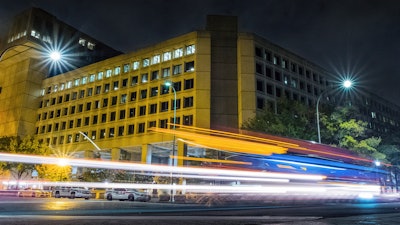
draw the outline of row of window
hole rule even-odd
[[[100,101],[94,101],[94,107],[92,107],[92,102],[87,102],[86,105],[82,104],[75,105],[42,113],[38,114],[38,121],[41,121],[49,119],[58,118],[62,116],[70,116],[76,113],[88,112],[93,109],[97,109],[101,107]],[[138,107],[138,116],[142,116],[165,112],[169,110],[180,109],[181,107],[181,98],[173,99],[170,104],[169,101],[165,101],[158,103],[152,103],[147,105],[143,105]],[[94,125],[100,122],[102,123],[115,121],[117,118],[117,112],[115,111],[110,112],[107,121],[107,113],[103,113],[99,115],[94,115],[92,119],[92,123],[90,123],[90,117],[85,117],[83,122],[81,118],[77,119],[75,123],[76,127],[80,127],[82,124],[86,126],[89,125]],[[136,106],[128,109],[122,109],[118,112],[120,120],[128,118],[132,118],[136,116]],[[193,107],[194,103],[193,96],[183,97],[183,108]],[[74,120],[70,120],[68,128],[74,128]],[[62,122],[61,126],[61,130],[66,129],[66,122]],[[103,107],[108,107],[108,102],[103,101]],[[57,123],[56,128],[56,132],[59,126]]]
[[[123,125],[115,127],[102,128],[90,131],[90,133],[84,132],[86,136],[90,137],[92,140],[119,137],[128,135],[141,134],[146,132],[146,123],[142,122],[142,123]],[[76,142],[80,142],[84,140],[84,137],[78,132],[74,134],[69,134],[65,136],[63,135],[57,136],[53,136],[51,143],[49,139],[47,141],[48,144],[52,144],[54,145],[61,144]],[[157,121],[151,121],[147,122],[147,128],[156,127],[164,128],[168,128],[168,119],[159,119],[157,125]],[[182,115],[182,125],[193,126],[193,115]],[[181,124],[180,117],[176,117],[175,124]],[[37,128],[37,133],[43,133],[40,131],[44,128]],[[170,119],[170,124],[173,124],[173,118]]]
[[[115,81],[112,83],[108,83],[76,91],[48,99],[44,99],[40,104],[39,108],[48,107],[50,106],[88,97],[104,93],[108,93],[112,90],[117,91],[120,87],[123,88],[127,87],[128,79],[123,79],[120,86],[120,81]],[[112,96],[110,104],[115,105],[119,102],[120,104],[124,104],[128,101],[132,102],[138,99],[145,99],[149,96],[150,97],[155,97],[161,95],[168,94],[170,91],[170,87],[166,86],[164,83],[159,86],[155,86],[148,88],[144,87],[137,91],[131,91],[128,93],[124,93],[120,94],[118,102],[118,96]],[[194,88],[194,79],[186,79],[183,81],[183,90],[189,90]],[[182,91],[182,82],[179,81],[172,84],[176,92]],[[107,107],[109,102],[109,98],[103,98],[102,103],[103,107]],[[100,100],[96,100],[93,104],[96,108],[100,108]],[[132,77],[131,81],[137,81],[136,77]]]
[[[280,91],[276,91],[282,89],[277,86],[276,84],[277,87],[274,88],[274,84],[272,84],[263,80],[257,79],[256,82],[256,90],[259,92],[266,93],[273,96],[280,97],[279,95]],[[324,91],[319,89],[318,87],[308,83],[306,85],[305,83],[301,81],[298,86],[297,82],[292,82],[290,86],[287,83],[283,83],[293,88],[297,88],[311,95],[317,96]]]
[[[85,76],[68,81],[65,83],[57,84],[43,88],[41,93],[42,95],[49,94],[53,92],[61,91],[89,83],[94,82],[97,80],[101,80],[112,77],[114,75],[121,75],[121,66],[117,66],[113,69],[108,69],[105,71],[101,71],[96,74],[90,74],[89,76]],[[194,71],[195,65],[194,61],[190,61],[183,64],[172,65],[172,72],[170,67],[161,68],[161,72],[158,70],[151,71],[151,73],[144,73],[140,75],[140,79],[141,83],[147,83],[150,79],[150,81],[168,77],[172,74],[173,75],[177,75],[183,72],[190,72]],[[139,68],[140,62],[136,60],[132,65],[128,64],[123,64],[123,73],[128,73],[131,69],[136,70]]]
[[[304,67],[292,61],[291,62],[286,58],[279,55],[275,53],[273,53],[266,49],[264,49],[260,47],[255,47],[255,55],[274,65],[292,72],[302,76],[305,75],[310,80],[312,76],[312,79],[317,82],[318,80],[322,85],[323,81],[323,77],[318,75],[316,72],[312,72],[312,71],[308,69],[304,69]],[[257,70],[262,74],[264,74],[260,71],[262,70],[262,66],[260,63],[257,67],[256,65]],[[266,70],[268,69],[267,67]]]

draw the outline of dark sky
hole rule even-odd
[[[205,28],[206,14],[236,15],[239,19],[239,30],[255,33],[333,72],[339,76],[350,76],[355,78],[358,86],[365,87],[400,106],[400,38],[400,1],[394,0],[229,0],[104,0],[100,1],[90,0],[0,0],[0,32],[4,32],[6,23],[11,20],[13,15],[31,6],[40,7],[76,28],[113,47],[124,52],[129,52],[166,39],[195,30]]]

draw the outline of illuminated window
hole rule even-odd
[[[143,67],[146,67],[150,65],[150,61],[147,57],[146,59],[143,59]]]
[[[86,44],[86,40],[82,38],[80,38],[78,42],[80,44],[78,45],[85,46]]]
[[[112,75],[112,71],[113,70],[110,69],[106,70],[106,76],[107,78],[111,76]]]
[[[125,73],[129,72],[130,67],[129,64],[124,64],[123,69],[124,74]]]
[[[121,69],[118,65],[118,67],[115,67],[114,71],[114,75],[119,75],[121,71]]]
[[[94,82],[95,80],[95,74],[91,74],[89,77],[89,82]]]
[[[173,75],[181,74],[182,70],[182,65],[174,65],[173,68]]]
[[[74,86],[79,86],[80,82],[80,81],[79,77],[78,79],[75,79],[74,82]]]
[[[65,88],[65,84],[63,82],[60,86],[60,91],[64,90]]]
[[[166,52],[164,53],[163,54],[163,61],[167,61],[171,60],[172,56],[171,52]]]
[[[68,81],[67,83],[67,87],[65,88],[70,89],[72,86],[72,81]]]
[[[148,81],[148,74],[146,73],[147,74],[142,74],[141,77],[141,83],[147,83]]]
[[[88,42],[87,47],[88,49],[93,50],[95,48],[95,44],[91,42]]]
[[[190,46],[186,46],[186,54],[188,55],[196,53],[195,52],[195,45],[188,45]]]
[[[102,80],[103,78],[103,74],[105,73],[101,72],[98,72],[97,78],[98,80]]]
[[[156,55],[154,56],[153,56],[152,60],[152,64],[156,64],[160,63],[161,59],[161,56],[160,55]]]
[[[174,52],[174,58],[179,58],[183,56],[183,49],[181,48],[177,49],[175,49]]]
[[[82,84],[86,84],[87,82],[87,77],[83,77],[82,80]]]
[[[162,76],[163,78],[171,76],[170,75],[170,68],[165,68],[163,69],[162,70]]]
[[[140,63],[139,61],[137,61],[133,62],[133,66],[132,64],[133,70],[135,70],[139,69]]]

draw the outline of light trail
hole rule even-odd
[[[0,153],[0,161],[17,162],[33,164],[59,164],[61,160],[65,164],[72,166],[92,168],[96,168],[119,169],[131,171],[149,171],[163,173],[174,173],[183,175],[188,174],[214,175],[243,177],[264,178],[292,179],[299,180],[319,181],[325,179],[325,176],[317,175],[294,174],[251,171],[244,171],[221,169],[214,169],[194,167],[179,167],[164,165],[145,164],[135,163],[119,162],[95,160],[79,159],[67,158],[61,159],[57,157],[18,154]]]

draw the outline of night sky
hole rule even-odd
[[[4,34],[6,25],[14,15],[32,6],[42,8],[65,22],[104,43],[120,51],[129,52],[194,30],[205,29],[206,15],[210,14],[233,15],[239,17],[239,30],[257,34],[329,70],[339,77],[350,76],[357,80],[357,85],[368,89],[400,106],[400,41],[400,1],[394,0],[239,0],[107,0],[100,1],[89,0],[0,0],[0,32]]]

